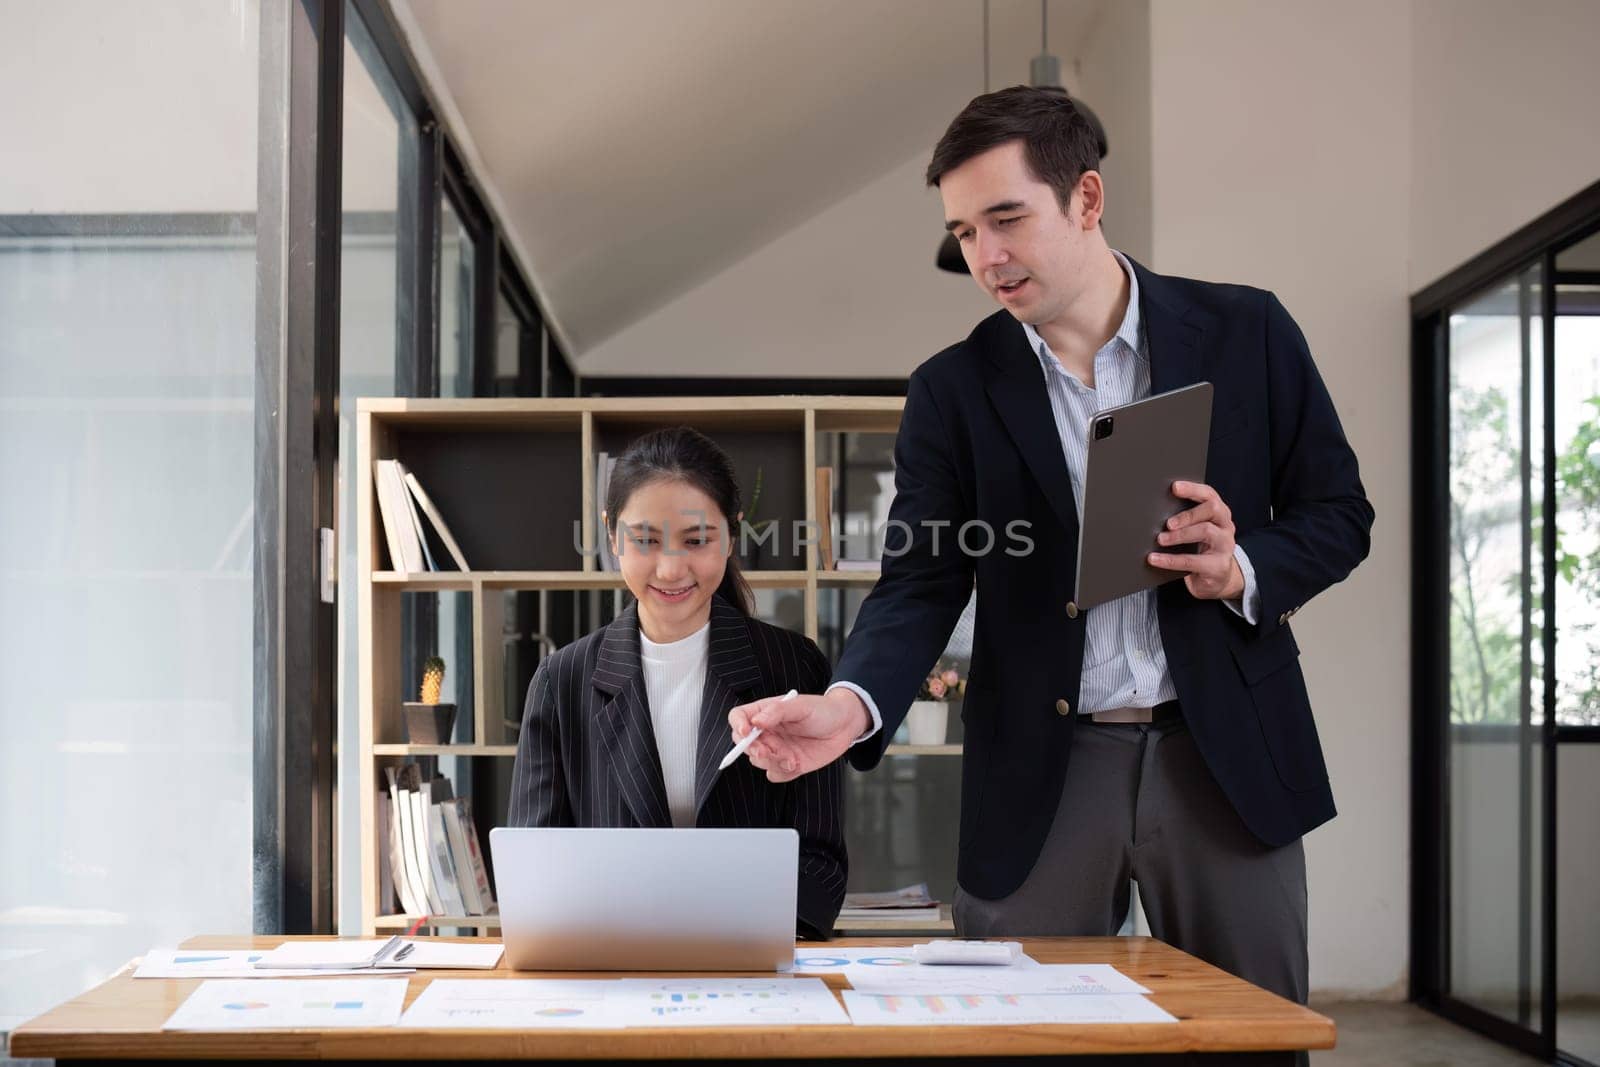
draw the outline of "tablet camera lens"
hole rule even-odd
[[[1094,425],[1094,439],[1099,440],[1104,439],[1112,435],[1113,431],[1114,420],[1111,416],[1096,421]]]

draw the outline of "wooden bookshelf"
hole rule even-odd
[[[697,398],[424,399],[370,398],[357,401],[357,555],[358,559],[361,795],[360,825],[362,926],[365,934],[408,928],[418,917],[390,913],[393,902],[380,902],[376,799],[384,767],[420,757],[514,758],[516,708],[505,708],[504,592],[622,590],[624,581],[574,545],[594,546],[600,533],[595,490],[596,454],[620,451],[635,435],[654,428],[686,424],[707,433],[728,449],[747,496],[759,463],[765,479],[760,517],[780,519],[788,546],[791,520],[817,521],[815,486],[819,433],[895,433],[904,401],[895,397],[752,397]],[[472,741],[443,745],[406,744],[400,705],[414,680],[401,680],[403,596],[431,592],[458,592],[470,596],[472,625]],[[473,570],[415,573],[391,570],[374,488],[373,462],[398,457],[414,472],[449,525]],[[879,576],[871,571],[821,571],[815,546],[783,550],[744,573],[753,588],[800,590],[805,634],[818,636],[818,589],[870,589]],[[428,926],[498,931],[497,917],[431,917]],[[888,748],[892,755],[960,755],[960,745],[896,746]],[[504,813],[475,811],[485,833]]]

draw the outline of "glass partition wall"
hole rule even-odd
[[[1534,1054],[1600,1063],[1600,914],[1593,905],[1600,866],[1592,813],[1600,809],[1600,480],[1600,187],[1595,187],[1414,300],[1417,437],[1416,469],[1417,869],[1414,905],[1416,995],[1442,1012]]]
[[[252,910],[252,717],[253,417],[255,388],[258,15],[246,5],[180,0],[161,8],[65,2],[7,11],[7,25],[26,19],[26,32],[0,35],[0,91],[8,101],[5,164],[0,170],[0,478],[7,489],[0,513],[0,640],[7,663],[0,746],[0,1032],[105,978],[137,954],[204,929],[250,931]],[[63,101],[72,101],[71,136],[64,136]]]

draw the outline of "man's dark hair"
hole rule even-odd
[[[951,123],[936,146],[926,172],[927,185],[937,188],[946,173],[984,152],[1015,140],[1023,141],[1025,162],[1033,176],[1052,187],[1063,212],[1067,211],[1072,191],[1085,171],[1098,168],[1101,155],[1099,138],[1093,126],[1062,88],[1017,86],[983,94],[970,101]]]

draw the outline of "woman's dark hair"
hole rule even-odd
[[[1090,121],[1061,88],[1018,85],[977,96],[956,116],[936,146],[926,172],[927,186],[937,187],[944,175],[972,158],[1014,140],[1023,141],[1025,162],[1033,176],[1052,187],[1063,212],[1067,211],[1072,191],[1085,171],[1097,169],[1103,150],[1101,138]]]
[[[678,480],[696,487],[713,500],[727,521],[730,545],[737,542],[739,516],[742,510],[740,490],[730,458],[714,441],[690,427],[682,426],[652,431],[634,440],[619,458],[608,486],[605,503],[608,536],[616,533],[620,513],[636,490],[658,480]],[[741,572],[735,552],[729,551],[724,578],[716,592],[747,617],[753,612],[754,602],[750,587]]]

